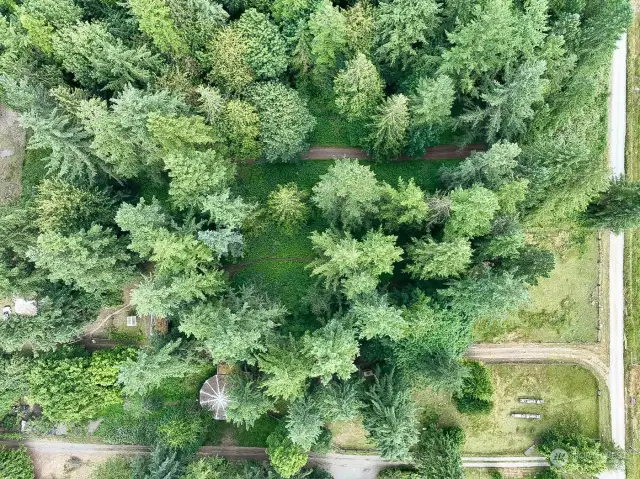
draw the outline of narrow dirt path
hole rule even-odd
[[[395,161],[408,161],[431,160],[454,159],[463,159],[468,157],[473,151],[482,151],[486,150],[486,146],[481,144],[472,144],[462,148],[455,145],[444,145],[428,148],[423,156],[419,158],[411,158],[404,156],[398,157]],[[303,157],[304,160],[325,160],[344,158],[365,159],[369,159],[367,152],[359,148],[325,147],[313,146]]]

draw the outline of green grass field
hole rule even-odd
[[[537,286],[530,288],[530,303],[513,314],[501,324],[486,322],[480,323],[476,329],[476,335],[479,340],[497,342],[522,341],[547,342],[595,342],[597,338],[598,312],[598,260],[599,252],[597,234],[593,232],[582,246],[574,246],[565,254],[557,258],[555,268],[549,278],[542,278]]]
[[[462,453],[469,455],[520,455],[532,444],[541,432],[562,421],[575,421],[582,432],[591,437],[598,438],[598,411],[597,382],[590,372],[577,366],[559,365],[489,365],[492,375],[494,387],[494,408],[491,414],[483,416],[462,415],[456,409],[450,397],[444,393],[436,394],[430,391],[416,392],[415,397],[421,409],[421,414],[436,413],[443,425],[459,425],[463,427],[467,437]],[[334,434],[334,442],[339,448],[367,450],[371,448],[359,423],[334,423],[331,427]],[[515,419],[509,415],[514,412],[529,412],[542,414],[542,420]],[[544,405],[522,405],[517,401],[521,397],[532,397],[546,400]]]

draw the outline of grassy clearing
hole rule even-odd
[[[314,280],[310,278],[305,266],[314,256],[309,237],[313,231],[324,230],[328,225],[315,213],[312,220],[300,230],[292,233],[287,233],[272,225],[268,225],[252,234],[246,235],[245,256],[242,261],[248,263],[232,278],[235,284],[255,282],[282,301],[292,313],[305,315],[306,296]],[[330,159],[286,164],[261,164],[246,166],[240,169],[240,193],[251,200],[264,204],[270,192],[279,184],[294,182],[310,194],[312,188],[333,163]],[[375,163],[367,162],[380,180],[396,185],[398,177],[413,178],[425,191],[434,191],[437,187],[438,170],[442,167],[450,167],[456,164],[459,160],[447,160],[443,161],[422,161],[387,163]],[[294,258],[295,260],[273,261],[278,258]]]
[[[541,279],[538,285],[530,289],[531,302],[525,307],[513,314],[501,324],[485,322],[479,324],[476,333],[478,339],[484,341],[505,342],[516,341],[555,342],[595,342],[597,338],[598,314],[598,260],[599,252],[597,234],[593,232],[582,246],[574,246],[565,254],[557,258],[556,266],[550,277]]]
[[[491,414],[486,416],[472,416],[459,414],[450,397],[442,393],[436,394],[431,391],[419,391],[414,395],[423,414],[437,413],[443,425],[461,425],[468,436],[462,452],[467,455],[520,455],[531,445],[540,433],[561,421],[575,421],[581,431],[590,437],[599,438],[597,382],[590,372],[578,366],[558,365],[490,365],[494,387],[494,408]],[[370,449],[361,427],[357,425],[333,423],[334,444],[342,448]],[[542,420],[514,419],[509,415],[514,412],[542,413]],[[522,405],[517,401],[521,397],[531,397],[545,399],[544,406]]]

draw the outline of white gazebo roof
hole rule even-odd
[[[229,401],[226,389],[226,375],[217,374],[206,381],[200,390],[199,399],[200,404],[203,408],[212,412],[216,420],[226,420],[226,408]]]

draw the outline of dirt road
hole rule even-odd
[[[610,367],[608,380],[610,399],[612,439],[615,444],[624,449],[626,442],[625,386],[624,353],[624,285],[623,274],[624,252],[624,235],[610,234],[610,265],[609,269],[610,281],[610,331],[609,335]],[[613,176],[618,177],[624,174],[625,160],[626,111],[626,75],[627,37],[626,32],[619,40],[612,60],[611,83],[611,92],[609,110],[609,159]],[[600,477],[610,479],[623,479],[626,473],[622,471],[613,471]]]
[[[454,159],[462,159],[467,158],[473,151],[482,151],[486,150],[485,145],[479,144],[473,144],[463,148],[453,145],[444,145],[428,148],[423,156],[417,159],[414,159],[403,156],[396,159],[396,161],[427,160]],[[327,147],[323,147],[313,146],[303,157],[303,159],[335,159],[342,158],[367,159],[368,156],[365,150],[357,148]]]
[[[556,343],[547,344],[541,343],[506,343],[502,344],[484,343],[477,343],[470,347],[466,354],[467,358],[489,363],[510,363],[527,362],[532,363],[577,364],[589,369],[596,377],[606,381],[609,376],[609,368],[600,358],[600,349],[597,344],[567,345]]]
[[[84,444],[42,440],[31,440],[27,441],[0,441],[0,445],[11,447],[26,446],[32,454],[42,456],[48,454],[66,454],[87,457],[105,457],[117,455],[133,456],[150,454],[150,448],[142,446],[110,445],[98,444]],[[374,479],[381,470],[388,467],[402,464],[386,461],[376,455],[354,455],[332,453],[325,455],[309,454],[309,464],[327,469],[337,479]],[[463,457],[464,466],[470,468],[539,468],[547,465],[546,459],[540,457],[509,456],[505,457]],[[232,460],[266,460],[267,456],[264,448],[207,446],[200,449],[198,456],[222,456]]]

